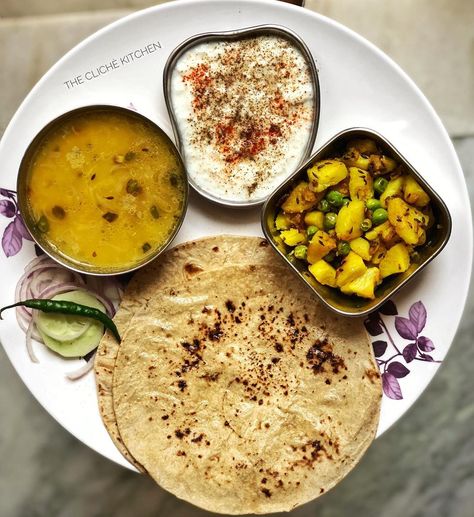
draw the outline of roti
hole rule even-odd
[[[227,265],[249,265],[270,264],[275,260],[275,256],[267,242],[263,238],[236,236],[216,236],[188,242],[177,246],[137,272],[132,278],[127,287],[114,321],[121,335],[125,332],[131,319],[137,310],[143,307],[161,289],[176,285],[188,280],[198,273],[216,270]],[[110,332],[106,332],[99,345],[94,364],[100,414],[106,429],[119,450],[138,470],[143,471],[143,467],[135,461],[123,444],[116,423],[112,398],[112,386],[113,370],[119,346]]]
[[[374,438],[378,423],[382,391],[380,377],[369,340],[361,321],[337,316],[318,303],[288,269],[268,264],[264,265],[225,266],[214,271],[198,273],[179,286],[171,286],[158,292],[136,313],[123,336],[113,372],[113,407],[121,438],[131,454],[160,485],[182,499],[207,510],[224,514],[265,513],[290,510],[326,492],[354,467]]]

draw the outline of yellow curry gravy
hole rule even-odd
[[[155,126],[140,117],[126,111],[104,109],[95,111],[82,111],[67,118],[47,132],[30,163],[27,193],[29,209],[37,230],[57,251],[76,262],[106,269],[128,269],[162,247],[178,224],[185,204],[186,183],[181,162],[167,137]]]

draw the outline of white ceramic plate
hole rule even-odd
[[[468,195],[460,166],[449,138],[438,117],[422,94],[402,70],[375,47],[343,26],[307,10],[271,0],[189,1],[183,0],[138,12],[103,29],[74,48],[47,73],[27,97],[8,126],[0,145],[0,187],[15,189],[18,167],[26,147],[38,131],[53,118],[70,109],[89,104],[114,104],[126,107],[130,105],[159,124],[171,135],[162,89],[162,73],[167,57],[178,44],[195,33],[237,29],[265,23],[286,26],[300,35],[312,52],[319,70],[321,87],[321,116],[315,149],[342,129],[354,126],[368,127],[381,133],[399,150],[442,196],[453,217],[453,232],[447,247],[412,284],[393,299],[400,318],[411,318],[411,323],[391,315],[373,316],[370,327],[384,378],[385,392],[379,429],[380,435],[404,414],[423,391],[436,372],[452,341],[462,315],[469,283],[472,258],[472,227]],[[0,338],[10,360],[29,389],[50,414],[81,441],[117,463],[129,466],[114,446],[101,422],[98,410],[93,373],[76,382],[66,380],[64,374],[82,363],[78,360],[68,361],[56,356],[41,345],[36,345],[40,364],[31,364],[25,349],[25,336],[18,326],[12,311],[0,323]],[[259,209],[232,211],[211,204],[192,193],[188,214],[175,243],[207,235],[224,233],[261,235]],[[0,248],[1,281],[0,306],[12,303],[16,284],[25,266],[35,255],[32,243],[25,240],[19,252],[7,258]],[[0,202],[0,235],[13,221],[6,202]],[[407,347],[418,337],[418,346]]]

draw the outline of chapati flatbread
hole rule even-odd
[[[353,468],[374,438],[378,423],[382,389],[370,342],[361,321],[337,316],[318,303],[289,270],[273,265],[221,267],[218,271],[197,273],[184,284],[163,289],[137,311],[124,335],[115,364],[113,379],[113,405],[120,435],[130,453],[161,486],[181,498],[210,511],[229,514],[262,513],[291,510],[329,490]]]
[[[187,242],[168,251],[162,256],[137,272],[132,278],[125,292],[119,309],[113,320],[122,336],[130,321],[136,311],[140,308],[161,289],[178,284],[188,280],[197,273],[219,269],[227,265],[246,265],[271,264],[276,258],[266,240],[257,237],[229,236],[224,235]],[[99,345],[94,364],[100,413],[105,426],[115,444],[122,454],[142,472],[142,466],[134,460],[123,444],[116,423],[112,398],[112,384],[113,370],[119,346],[110,332],[106,332]]]

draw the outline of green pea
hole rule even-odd
[[[360,229],[364,232],[365,232],[369,231],[372,227],[372,220],[367,218],[363,220],[363,221],[360,225]]]
[[[155,219],[158,219],[159,217],[159,212],[155,204],[150,207],[150,212],[151,216]]]
[[[303,245],[299,245],[294,248],[294,256],[298,259],[302,260],[306,260],[307,254],[307,246]]]
[[[382,177],[378,177],[374,182],[374,191],[378,193],[378,194],[382,194],[385,190],[388,184],[388,180],[386,178]]]
[[[333,212],[329,212],[325,214],[323,223],[324,225],[324,229],[327,230],[333,229],[336,225],[337,218],[337,214]]]
[[[387,221],[388,217],[388,211],[383,208],[377,208],[372,214],[372,223],[376,226],[377,226]]]
[[[322,211],[323,212],[329,212],[330,208],[330,206],[327,200],[326,199],[322,199],[318,204],[317,206],[318,210]]]
[[[314,226],[315,225],[311,225],[307,227],[306,231],[308,238],[310,238],[319,230],[318,227]]]
[[[336,191],[330,191],[326,196],[326,198],[330,206],[335,207],[341,207],[343,204],[343,196],[340,192]]]
[[[346,241],[340,241],[338,244],[337,252],[339,256],[344,256],[348,255],[351,250],[350,244]]]
[[[369,210],[374,211],[379,208],[381,208],[381,204],[379,200],[374,198],[367,200],[366,205],[366,206]]]
[[[296,262],[295,253],[294,255],[294,250],[293,250],[287,254],[286,257],[291,264],[295,264]]]
[[[129,179],[126,185],[126,192],[131,195],[136,196],[141,193],[141,187],[137,180],[133,179]]]
[[[343,200],[343,206],[347,206],[350,203],[351,199],[347,197],[344,197]]]
[[[336,258],[336,252],[333,250],[332,249],[324,258],[324,260],[329,263],[334,261]]]
[[[421,257],[419,253],[420,252],[414,251],[410,256],[412,262],[417,264],[421,262]]]
[[[37,228],[41,233],[45,233],[49,231],[49,222],[47,218],[43,215],[42,215],[37,222]]]

